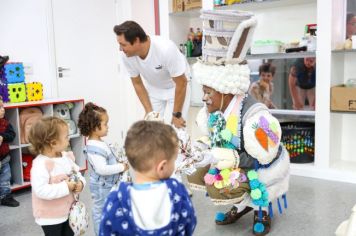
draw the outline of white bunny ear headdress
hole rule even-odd
[[[255,28],[257,24],[257,20],[253,13],[233,10],[203,10],[201,17],[203,21],[203,41],[202,58],[193,67],[194,76],[200,84],[210,87],[223,94],[243,94],[247,92],[250,84],[250,71],[247,64],[243,64],[247,51],[250,46]]]

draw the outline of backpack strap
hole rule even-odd
[[[92,145],[86,145],[85,151],[90,154],[101,155],[99,156],[105,157],[106,160],[108,156],[108,155],[106,151],[102,148]]]

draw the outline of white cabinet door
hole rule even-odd
[[[124,98],[120,90],[122,80],[119,74],[118,48],[115,35],[113,31],[113,27],[116,23],[116,4],[114,0],[51,0],[50,7],[52,10],[51,14],[53,26],[53,36],[55,56],[55,62],[57,69],[57,96],[61,98],[84,98],[85,102],[92,101],[107,109],[110,119],[110,124],[109,136],[110,142],[121,142],[121,127],[123,117],[121,111]]]

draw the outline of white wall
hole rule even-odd
[[[46,98],[53,97],[52,88],[53,74],[51,73],[47,29],[47,17],[46,0],[0,0],[0,27],[1,31],[0,44],[0,55],[9,55],[12,62],[24,62],[24,66],[32,66],[33,74],[29,75],[26,75],[26,81],[38,81],[43,83],[44,87],[44,95]]]

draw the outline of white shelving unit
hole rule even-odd
[[[46,100],[38,101],[34,102],[14,103],[4,105],[5,109],[5,115],[6,119],[10,122],[14,129],[16,134],[14,141],[10,145],[10,152],[11,158],[10,162],[13,184],[11,188],[13,192],[14,191],[31,186],[30,185],[30,182],[24,181],[23,175],[22,158],[22,154],[29,153],[28,148],[31,144],[21,144],[20,139],[20,127],[19,116],[21,109],[29,107],[39,107],[43,112],[44,116],[53,116],[53,105],[58,104],[69,102],[74,103],[74,107],[71,110],[71,116],[73,120],[77,123],[78,119],[80,113],[84,107],[84,99],[48,99]],[[78,133],[70,136],[70,145],[73,152],[76,158],[76,163],[80,166],[81,170],[87,170],[87,164],[85,158],[83,154],[83,148],[85,144],[84,138]]]
[[[274,115],[280,119],[315,120],[315,162],[307,164],[291,164],[291,173],[297,175],[345,182],[356,183],[356,154],[354,150],[356,129],[356,113],[340,113],[330,112],[330,86],[343,83],[350,77],[356,78],[356,50],[333,50],[332,46],[335,42],[335,35],[340,35],[340,29],[345,23],[344,16],[346,9],[346,0],[335,1],[331,0],[268,0],[261,2],[250,2],[228,6],[216,7],[216,9],[234,9],[254,12],[258,18],[258,26],[255,32],[254,40],[263,39],[279,39],[284,41],[293,40],[300,37],[303,33],[301,29],[303,25],[310,23],[318,23],[318,39],[316,52],[265,55],[248,55],[246,59],[267,59],[272,58],[277,59],[317,56],[316,85],[316,111],[274,110]],[[185,40],[190,26],[199,25],[200,8],[187,12],[171,13],[170,1],[160,1],[160,7],[161,35],[171,39],[178,44]],[[213,5],[211,0],[203,0],[203,9],[210,9]],[[192,58],[188,60],[192,65],[196,60]],[[193,77],[193,91],[195,85]],[[335,19],[336,15],[340,19]]]

